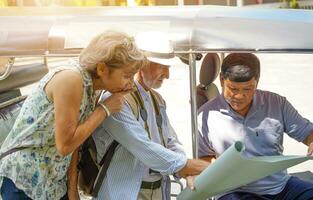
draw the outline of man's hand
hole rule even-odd
[[[179,172],[178,170],[178,175],[182,177],[192,176],[200,174],[210,163],[206,161],[194,159],[188,159],[186,164]]]
[[[195,190],[194,183],[194,181],[197,176],[198,175],[194,176],[188,176],[184,179],[186,179],[187,188],[188,186],[191,190]]]
[[[313,150],[313,141],[311,144],[310,142],[308,149],[307,156],[312,156]]]
[[[308,136],[308,137],[302,142],[308,146],[307,156],[311,156],[313,152],[313,132],[311,132]]]
[[[181,170],[177,172],[178,175],[186,179],[187,186],[192,190],[195,190],[194,183],[195,178],[205,169],[210,165],[210,162],[204,161],[205,160],[193,159],[188,159],[186,165]]]

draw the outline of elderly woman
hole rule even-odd
[[[54,199],[68,199],[67,192],[67,172],[73,156],[77,156],[76,149],[87,139],[100,123],[112,113],[120,111],[123,103],[123,95],[133,88],[133,76],[145,62],[145,57],[131,38],[124,34],[116,32],[107,32],[95,37],[79,56],[79,61],[73,63],[69,66],[60,68],[52,71],[45,76],[26,100],[12,129],[3,144],[0,151],[0,182],[2,199]],[[110,98],[96,105],[96,90],[106,90],[113,94]]]

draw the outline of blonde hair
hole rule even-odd
[[[108,31],[98,35],[92,39],[88,46],[82,51],[79,57],[79,62],[81,67],[85,68],[92,73],[96,73],[96,68],[97,64],[102,62],[106,64],[110,68],[121,68],[126,66],[132,64],[136,63],[136,69],[143,67],[146,63],[146,58],[143,52],[139,49],[135,43],[134,39],[123,33],[114,31]]]

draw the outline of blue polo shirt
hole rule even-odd
[[[199,157],[211,155],[219,156],[236,141],[243,141],[247,149],[242,154],[247,157],[260,156],[282,155],[283,151],[283,134],[284,132],[301,143],[313,130],[313,124],[308,120],[302,117],[297,111],[286,99],[286,98],[272,92],[257,90],[254,96],[252,105],[246,117],[241,116],[232,110],[222,95],[217,96],[215,99],[205,104],[200,108],[198,117],[199,127]],[[267,194],[273,195],[282,191],[288,181],[289,177],[286,170],[277,173],[236,189],[236,191],[243,191],[255,193],[262,195]]]

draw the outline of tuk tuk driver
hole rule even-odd
[[[283,136],[284,132],[294,139],[309,146],[307,155],[312,155],[313,149],[313,123],[302,117],[286,98],[274,93],[257,89],[260,73],[260,65],[259,60],[255,55],[248,53],[232,53],[225,58],[222,64],[220,76],[220,80],[222,88],[222,93],[211,101],[206,103],[200,108],[198,120],[200,124],[199,135],[199,157],[208,161],[221,154],[236,141],[243,141],[246,147],[244,154],[249,157],[256,156],[265,156],[282,155],[283,151]],[[254,182],[228,192],[217,196],[217,200],[241,200],[245,199],[262,200],[268,199],[272,200],[306,200],[313,199],[313,183],[305,181],[293,176],[288,175],[286,169]]]

